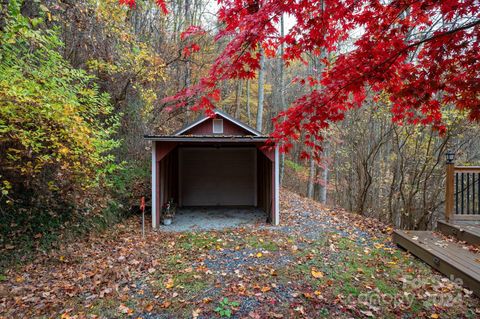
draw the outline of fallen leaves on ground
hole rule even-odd
[[[324,276],[323,272],[319,271],[315,270],[317,269],[312,268],[311,273],[314,278],[323,278]]]
[[[480,303],[470,292],[433,272],[426,266],[393,246],[390,239],[392,228],[377,221],[336,209],[331,209],[287,191],[282,191],[282,225],[278,227],[266,225],[252,225],[219,231],[169,233],[150,231],[142,240],[140,219],[136,216],[104,232],[65,245],[59,250],[39,255],[31,262],[19,268],[7,270],[0,281],[0,318],[34,317],[91,318],[114,318],[122,316],[132,318],[169,317],[211,318],[219,315],[213,309],[226,309],[236,318],[309,318],[330,317],[341,318],[398,317],[407,312],[423,318],[466,316],[470,312],[474,318]],[[451,305],[441,305],[427,302],[440,294],[457,297]],[[392,297],[398,297],[397,303],[387,301]],[[376,300],[388,300],[377,305]]]

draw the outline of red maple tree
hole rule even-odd
[[[193,109],[211,110],[221,97],[217,85],[221,80],[254,78],[259,66],[258,46],[262,45],[268,57],[274,55],[281,43],[285,46],[283,60],[286,66],[296,60],[302,61],[306,53],[331,57],[322,59],[325,67],[319,79],[299,79],[306,85],[314,85],[314,89],[292,103],[288,109],[277,117],[272,138],[281,142],[284,152],[292,147],[292,140],[298,139],[301,132],[306,132],[307,145],[320,149],[314,141],[322,138],[322,130],[329,127],[329,123],[342,120],[347,109],[360,107],[365,99],[367,90],[388,95],[391,102],[391,110],[395,122],[430,125],[441,132],[446,129],[442,121],[442,109],[453,106],[467,112],[470,120],[480,120],[480,49],[479,45],[480,5],[479,0],[389,0],[219,0],[218,18],[224,27],[217,35],[216,39],[229,38],[228,44],[216,59],[207,76],[198,83],[179,92],[164,101],[178,107],[193,103]],[[276,26],[282,15],[294,18],[296,23],[282,38]],[[339,52],[338,47],[351,37],[352,33],[361,33],[344,54]],[[187,30],[185,37],[195,34],[195,28]],[[159,4],[164,7],[164,1],[158,0]],[[131,3],[135,1],[120,0]]]

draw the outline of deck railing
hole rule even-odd
[[[446,175],[445,218],[447,222],[454,220],[480,220],[480,166],[457,166],[451,161],[446,164]]]

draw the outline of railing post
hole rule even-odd
[[[445,199],[445,218],[446,222],[450,222],[453,213],[454,201],[454,178],[455,170],[454,157],[454,153],[448,151],[446,154],[446,176]]]

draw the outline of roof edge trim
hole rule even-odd
[[[147,140],[153,141],[176,142],[224,142],[228,143],[229,142],[267,142],[270,138],[266,136],[236,137],[218,137],[192,136],[156,136],[146,135],[143,137]]]

